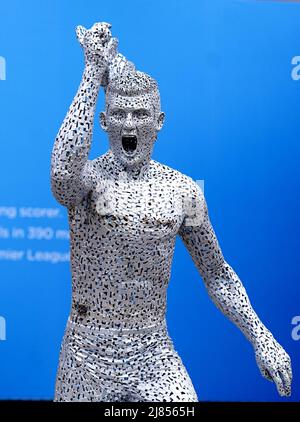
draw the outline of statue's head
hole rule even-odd
[[[156,140],[158,131],[162,128],[164,120],[164,114],[160,109],[160,97],[158,87],[156,81],[146,74],[135,70],[130,71],[111,79],[106,90],[106,110],[100,114],[101,126],[108,134],[110,143],[110,147],[116,159],[126,166],[135,166],[146,160],[150,160],[155,140]]]

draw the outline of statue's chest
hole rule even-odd
[[[104,230],[108,229],[113,232],[142,237],[163,238],[176,235],[183,219],[183,209],[178,190],[175,185],[169,182],[159,181],[152,182],[136,181],[127,181],[107,182],[100,181],[93,190],[90,197],[90,211],[94,222]]]

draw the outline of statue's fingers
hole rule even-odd
[[[291,379],[288,373],[285,369],[284,369],[280,371],[280,374],[281,378],[283,381],[285,393],[286,396],[290,396],[291,394]]]
[[[104,22],[100,22],[102,23],[95,23],[89,31],[100,40],[102,44],[107,43],[111,38],[111,34],[110,27],[111,29],[111,24]]]
[[[292,370],[291,365],[289,362],[285,367],[286,370],[290,378],[291,381],[293,378]]]
[[[263,367],[259,369],[261,370],[260,371],[263,377],[270,381],[273,381],[273,379],[270,373],[267,368]]]
[[[109,23],[105,22],[96,22],[96,24],[95,22],[91,28],[91,30],[103,31],[104,30],[108,30],[113,26]]]
[[[110,39],[107,46],[108,54],[114,56],[115,56],[116,52],[117,52],[118,44],[118,39],[114,37]]]
[[[76,28],[76,34],[77,38],[81,45],[83,44],[83,41],[87,30],[86,29],[86,28],[81,25],[78,25]]]
[[[117,48],[118,42],[116,38],[112,38],[104,48],[104,53],[105,59],[109,66],[111,64],[115,57],[117,53]]]
[[[274,382],[276,384],[277,390],[280,396],[284,396],[286,395],[285,392],[284,384],[279,372],[280,371],[275,371],[271,374]]]

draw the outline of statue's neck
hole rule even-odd
[[[150,161],[147,157],[139,163],[132,166],[123,163],[115,156],[110,149],[107,153],[107,157],[110,163],[113,174],[117,177],[126,177],[130,179],[139,179],[144,177],[147,173],[149,169],[150,165]]]

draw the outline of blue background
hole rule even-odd
[[[300,82],[291,77],[293,56],[300,55],[300,5],[294,2],[195,0],[101,1],[97,0],[67,1],[10,0],[0,3],[0,55],[6,59],[6,81],[0,81],[0,149],[0,206],[61,207],[61,217],[52,222],[39,220],[38,225],[67,228],[66,210],[57,204],[50,191],[49,169],[51,152],[55,136],[79,85],[83,64],[82,52],[75,36],[75,26],[81,24],[90,27],[95,21],[107,21],[113,24],[113,34],[120,39],[119,50],[139,68],[158,80],[166,122],[157,142],[153,158],[205,182],[205,192],[211,219],[225,257],[240,277],[259,316],[292,357],[294,374],[293,393],[290,399],[278,397],[275,386],[260,376],[251,346],[239,331],[217,309],[209,299],[202,281],[181,241],[177,242],[168,297],[168,315],[169,331],[194,383],[200,400],[243,401],[299,401],[300,391],[299,341],[292,340],[292,318],[300,313],[299,303],[300,287],[298,272],[299,250],[299,100]],[[0,260],[0,315],[6,319],[6,341],[0,341],[0,398],[52,399],[60,344],[70,305],[70,272],[68,263],[51,264]],[[68,243],[60,241],[0,239],[0,249],[68,250]],[[96,118],[91,159],[107,151],[108,142]],[[24,225],[24,219],[11,221],[0,215],[0,226]],[[98,112],[103,106],[103,94],[98,103]]]

